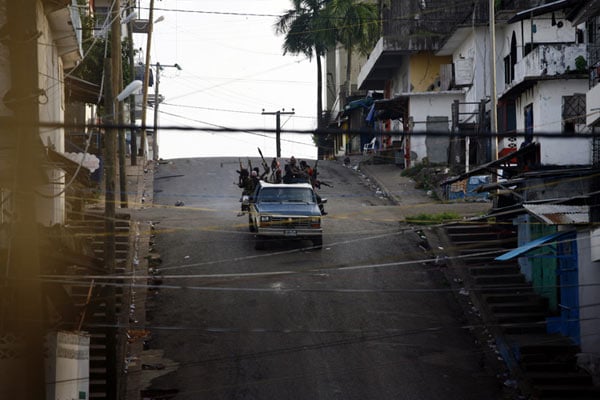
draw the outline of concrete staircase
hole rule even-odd
[[[520,388],[536,399],[600,399],[600,388],[594,386],[592,378],[589,374],[578,368],[575,358],[580,349],[567,338],[559,335],[546,333],[546,318],[552,316],[548,308],[548,300],[537,294],[521,273],[516,261],[506,262],[498,262],[493,259],[502,252],[518,247],[516,233],[511,225],[471,224],[447,225],[444,230],[453,256],[460,266],[467,268],[462,274],[465,286],[475,296],[485,323],[490,325],[495,335],[499,350],[506,360],[507,356],[516,361],[511,371],[520,378]],[[459,268],[456,262],[454,268]]]
[[[90,334],[90,399],[108,399],[108,374],[107,362],[115,357],[118,364],[122,357],[117,343],[116,355],[108,355],[107,339],[110,329],[102,326],[107,324],[108,318],[106,309],[109,292],[99,282],[95,282],[90,300],[86,306],[89,291],[89,287],[75,285],[71,289],[71,296],[75,305],[86,313],[82,329]],[[86,214],[84,219],[72,220],[68,222],[69,229],[86,242],[99,262],[99,265],[103,265],[105,230],[104,219],[101,214]],[[115,274],[123,274],[126,270],[129,254],[129,230],[130,226],[129,215],[119,213],[116,217],[115,248],[116,263],[115,268]],[[123,313],[123,291],[122,287],[117,287],[114,292],[115,306],[118,320],[127,314],[127,310]],[[117,364],[117,373],[121,372],[122,366]]]

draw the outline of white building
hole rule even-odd
[[[82,57],[81,38],[81,23],[76,0],[71,0],[70,4],[58,6],[56,2],[39,0],[37,4],[37,30],[39,34],[37,41],[39,73],[39,123],[60,124],[64,122],[64,91],[65,71],[73,68]],[[65,218],[64,171],[49,164],[45,170],[48,183],[38,188],[38,195],[36,199],[38,220],[42,225],[64,224]],[[10,90],[11,74],[9,64],[10,56],[7,43],[1,42],[0,50],[0,116],[9,117],[13,114],[3,99],[5,94]],[[64,129],[59,127],[40,128],[40,149],[28,149],[27,151],[41,151],[43,146],[54,150],[59,153],[64,152]],[[11,189],[10,179],[6,179],[10,174],[10,168],[5,166],[0,184],[4,196],[8,196]],[[19,150],[15,148],[3,149],[3,160],[15,159]],[[0,0],[0,25],[5,25],[7,0]],[[2,209],[10,213],[10,203],[2,202]]]
[[[499,110],[499,132],[505,132],[513,130],[527,134],[524,138],[506,139],[500,148],[512,145],[518,148],[524,140],[533,141],[540,143],[539,161],[541,165],[591,165],[591,139],[572,137],[566,140],[564,134],[587,133],[585,95],[588,89],[588,74],[585,65],[587,47],[584,43],[585,29],[583,25],[575,27],[566,18],[564,10],[570,2],[561,0],[528,10],[524,10],[509,18],[505,25],[497,25],[497,40],[496,75]],[[569,151],[565,151],[565,143],[569,143]]]

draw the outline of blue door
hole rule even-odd
[[[557,276],[557,283],[560,289],[559,292],[558,304],[559,316],[548,319],[548,330],[551,332],[558,332],[572,339],[576,344],[580,344],[579,303],[578,272],[578,265],[576,235],[574,232],[560,238],[557,243],[557,257],[558,261]]]

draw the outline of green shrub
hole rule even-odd
[[[405,222],[420,225],[431,225],[450,222],[459,220],[462,218],[459,214],[452,212],[442,212],[444,213],[432,214],[427,214],[423,213],[413,216],[409,216],[405,218]]]

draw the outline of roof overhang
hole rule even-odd
[[[572,24],[576,26],[587,21],[590,18],[596,16],[600,13],[600,0],[588,0],[580,3],[579,5],[575,6],[571,14],[567,15],[567,19],[571,20]]]
[[[529,76],[524,77],[522,81],[509,88],[503,93],[499,96],[499,100],[510,99],[518,97],[522,93],[529,89],[530,89],[540,82],[547,81],[563,80],[586,79],[590,79],[586,74],[569,73],[570,74],[551,75]]]
[[[523,256],[530,252],[543,246],[549,245],[555,243],[560,240],[567,235],[572,233],[574,231],[561,231],[545,236],[539,238],[529,242],[515,249],[501,255],[495,258],[495,260],[500,261],[506,261],[511,260],[515,258]]]
[[[88,166],[84,163],[80,164],[74,161],[66,155],[55,151],[51,149],[48,149],[48,157],[50,161],[55,166],[65,171],[69,177],[75,177],[75,181],[79,183],[84,186],[90,186],[91,183],[90,178],[90,170]]]
[[[466,39],[473,31],[473,27],[469,26],[470,27],[458,27],[446,40],[440,50],[437,51],[435,55],[438,56],[446,56],[451,55],[455,52],[458,47],[462,45]]]
[[[76,66],[78,62],[82,60],[83,56],[83,51],[81,46],[82,38],[81,21],[77,7],[69,6],[67,1],[63,1],[66,5],[47,14],[47,18],[52,32],[54,41],[57,47],[58,54],[63,61],[63,65],[65,69],[70,69]]]
[[[357,78],[357,85],[360,90],[384,90],[386,82],[393,77],[393,75],[402,63],[403,57],[413,52],[411,51],[396,49],[385,37],[381,37],[368,57],[366,62],[361,69]]]
[[[509,164],[513,158],[521,157],[526,155],[537,150],[538,146],[536,143],[531,143],[527,145],[498,159],[485,164],[483,164],[475,168],[456,177],[447,180],[441,183],[442,185],[446,185],[454,183],[465,179],[471,176],[476,175],[480,175],[484,173],[492,172],[492,170],[500,167],[505,164]]]
[[[374,114],[374,118],[378,120],[396,119],[400,119],[404,120],[407,116],[409,104],[409,97],[405,96],[398,96],[391,99],[384,99],[375,101],[373,105]]]
[[[67,76],[65,79],[65,92],[68,101],[76,101],[91,104],[98,104],[102,99],[102,94],[99,85],[89,82],[73,76]]]
[[[511,18],[507,22],[508,24],[529,19],[533,17],[545,14],[550,12],[562,10],[569,7],[573,6],[581,0],[560,0],[545,4],[525,10],[521,11],[517,13]]]
[[[547,225],[587,225],[590,221],[590,207],[581,205],[546,204],[523,204],[523,207],[530,213]]]

